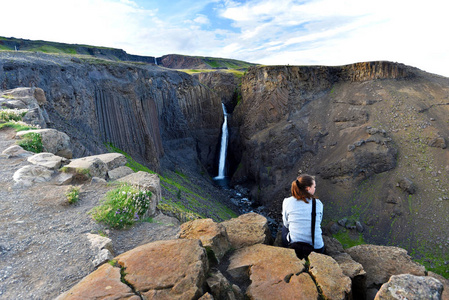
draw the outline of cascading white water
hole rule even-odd
[[[227,117],[228,117],[224,104],[222,102],[222,106],[224,115],[224,121],[222,127],[222,135],[220,151],[219,165],[219,169],[218,176],[214,178],[216,179],[224,179],[225,177],[225,167],[227,150],[228,138],[228,137]]]
[[[157,60],[156,56],[155,58],[154,56],[154,61],[155,65],[158,65]]]

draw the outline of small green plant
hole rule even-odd
[[[132,185],[125,184],[108,192],[103,200],[101,205],[93,208],[91,212],[93,218],[97,221],[105,224],[113,228],[120,229],[132,225],[143,217],[147,211],[150,205],[151,195],[151,191],[140,190]]]
[[[69,204],[75,204],[79,199],[79,187],[75,187],[73,186],[69,188],[65,195],[66,195],[67,200]]]
[[[109,260],[108,262],[111,266],[115,267],[117,264],[117,260],[113,259],[114,260]]]
[[[103,237],[108,237],[107,233],[102,230],[98,230],[98,233],[97,234]]]
[[[0,129],[7,128],[7,127],[12,128],[17,132],[19,131],[32,130],[38,129],[38,127],[26,124],[26,123],[19,121],[18,122],[14,121],[8,121],[10,122],[2,123],[0,125]]]
[[[40,134],[31,132],[26,134],[22,135],[22,139],[17,142],[17,144],[27,151],[30,151],[36,153],[41,153],[43,150],[42,138]]]

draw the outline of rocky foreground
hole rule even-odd
[[[336,240],[326,237],[327,255],[312,253],[307,260],[301,260],[296,257],[294,250],[270,245],[270,235],[265,217],[254,213],[249,213],[228,221],[216,223],[209,219],[195,220],[182,224],[178,239],[148,243],[120,255],[103,265],[57,299],[250,299],[447,299],[448,281],[435,274],[426,272],[424,267],[412,261],[402,248],[370,245],[360,245],[344,251]]]

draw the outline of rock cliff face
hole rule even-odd
[[[53,123],[52,127],[68,133],[74,145],[73,153],[75,157],[98,153],[104,151],[104,143],[110,143],[134,156],[136,160],[146,163],[158,171],[162,158],[171,158],[175,160],[183,160],[195,166],[198,160],[209,170],[213,167],[222,118],[222,112],[220,99],[190,76],[186,74],[156,67],[152,65],[113,62],[87,57],[55,56],[38,53],[14,52],[0,52],[0,88],[6,90],[21,86],[42,88],[47,98],[47,102],[44,107]]]
[[[232,182],[247,185],[252,191],[252,197],[271,209],[273,217],[280,219],[282,198],[290,196],[291,183],[299,173],[309,173],[317,176],[317,195],[325,204],[325,220],[347,217],[361,221],[366,226],[374,229],[370,238],[376,243],[397,242],[409,238],[408,233],[413,232],[423,239],[431,239],[441,247],[447,247],[447,229],[440,225],[437,231],[425,225],[425,219],[434,218],[439,225],[448,221],[449,204],[447,194],[449,164],[445,142],[449,136],[447,125],[449,112],[449,79],[432,75],[414,68],[390,62],[368,62],[338,67],[277,66],[257,67],[250,68],[242,81],[242,99],[237,105],[229,122],[232,128],[230,140],[230,156],[236,161],[232,168]],[[411,189],[401,188],[400,182],[410,182]]]
[[[236,106],[239,89],[239,85],[242,80],[239,79],[231,73],[217,71],[213,72],[205,72],[192,75],[201,83],[212,89],[221,99],[221,102],[224,103],[227,108],[228,113],[232,112],[232,109]]]

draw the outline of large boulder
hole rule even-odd
[[[87,156],[89,157],[84,157],[72,160],[70,163],[63,167],[63,171],[67,173],[78,174],[80,179],[86,180],[93,177],[105,178],[108,170],[107,166],[100,158],[93,156]]]
[[[133,300],[142,299],[197,299],[204,294],[203,288],[208,268],[206,253],[199,240],[185,240],[176,240],[158,241],[146,244],[124,253],[116,257],[111,264],[105,264],[82,280],[68,291],[58,297],[57,300],[76,299],[128,299]],[[142,298],[136,295],[140,294]]]
[[[95,271],[83,279],[71,289],[57,297],[56,300],[70,300],[93,299],[119,299],[138,300],[142,299],[134,293],[130,287],[121,281],[121,269],[117,267],[114,267],[109,264],[104,264]]]
[[[159,241],[143,245],[116,257],[117,262],[127,271],[123,279],[128,283],[146,299],[196,299],[203,295],[203,285],[205,282],[208,269],[208,263],[205,249],[201,245],[199,240],[181,239],[177,240]]]
[[[40,183],[50,181],[54,172],[45,167],[37,165],[28,165],[21,168],[14,173],[13,178],[16,183],[15,187],[21,187],[23,186],[28,187],[35,183]]]
[[[367,245],[359,245],[345,250],[353,259],[362,265],[367,274],[366,283],[367,289],[375,288],[379,289],[381,285],[388,281],[392,275],[409,274],[420,276],[425,276],[426,272],[425,267],[413,261],[405,249],[389,246]]]
[[[332,257],[325,255],[312,252],[309,256],[309,260],[310,264],[309,268],[309,272],[319,287],[325,299],[339,299],[343,300],[348,299],[352,299],[351,283],[351,279],[345,275],[339,265]]]
[[[222,222],[225,227],[232,247],[236,249],[249,246],[256,244],[269,244],[272,239],[270,231],[267,220],[264,216],[254,213],[248,213],[232,219]]]
[[[374,300],[384,300],[407,299],[416,299],[439,300],[441,299],[443,288],[443,284],[438,280],[434,278],[426,276],[416,276],[409,274],[404,274],[400,275],[393,275],[387,283],[383,284],[376,296]]]
[[[81,175],[85,174],[84,179],[87,180],[88,178],[97,177],[105,179],[109,171],[125,165],[127,161],[125,155],[118,153],[107,153],[103,154],[84,157],[72,160],[69,164],[64,167],[64,172],[77,174]]]
[[[162,197],[161,191],[160,180],[157,174],[152,174],[142,171],[130,174],[117,180],[118,182],[122,182],[130,184],[144,190],[151,191],[152,195],[151,196],[151,200],[150,205],[148,209],[147,216],[153,216],[156,212],[156,208],[159,202],[161,201]]]
[[[251,282],[246,292],[246,296],[250,299],[318,299],[318,294],[317,287],[308,273],[306,273],[305,260],[299,260],[296,256],[294,250],[285,248],[270,246],[261,244],[257,244],[252,246],[239,249],[234,252],[229,259],[230,262],[226,272],[235,280],[242,282]]]
[[[230,248],[230,245],[226,229],[222,224],[216,223],[211,219],[198,219],[181,224],[180,231],[178,237],[182,239],[200,239],[204,247],[209,250],[213,251],[215,258],[219,261],[225,254]]]
[[[40,134],[42,139],[43,151],[52,153],[56,155],[64,157],[69,159],[72,158],[72,152],[71,148],[70,139],[68,135],[55,129],[39,129],[37,130],[32,130],[20,131],[16,133],[16,138],[21,139],[25,134],[32,133]]]

